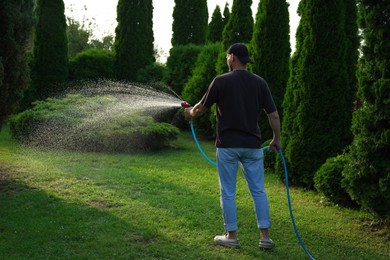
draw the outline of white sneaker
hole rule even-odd
[[[240,245],[239,240],[235,238],[236,239],[231,239],[226,237],[226,235],[221,235],[223,236],[216,236],[214,239],[214,240],[217,245],[226,246],[224,247],[238,248]]]

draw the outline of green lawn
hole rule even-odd
[[[238,214],[241,249],[219,248],[213,244],[213,237],[224,233],[219,203],[219,190],[216,168],[212,166],[200,155],[189,133],[182,133],[172,148],[149,154],[109,154],[36,151],[29,148],[22,148],[11,142],[7,128],[0,133],[0,259],[256,259],[305,259],[306,257],[295,236],[288,211],[285,188],[273,172],[266,172],[266,185],[270,203],[272,226],[270,233],[277,246],[271,252],[258,249],[258,235],[252,202],[243,177],[238,178]],[[375,230],[369,226],[371,220],[368,214],[323,203],[320,195],[299,189],[290,188],[290,192],[297,227],[307,248],[316,259],[389,259],[389,232],[383,229]],[[201,142],[205,152],[214,158],[213,143]]]

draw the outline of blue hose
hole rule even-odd
[[[294,217],[293,215],[291,202],[290,197],[288,181],[288,173],[285,159],[283,153],[278,148],[278,152],[282,160],[284,168],[286,184],[286,191],[289,210],[290,216],[294,230],[300,245],[304,251],[311,260],[315,260],[314,258],[306,248],[299,234],[298,230],[296,226]],[[198,141],[194,130],[193,123],[191,120],[190,125],[190,126],[193,137],[198,149],[204,158],[211,164],[215,166],[216,166],[216,162],[214,162],[205,154],[200,145]],[[266,147],[260,148],[264,151],[269,149],[269,146],[264,146]]]

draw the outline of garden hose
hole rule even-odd
[[[314,260],[314,258],[306,248],[299,234],[298,230],[296,226],[294,217],[293,215],[291,202],[290,197],[288,181],[288,173],[285,159],[283,154],[279,148],[278,152],[282,160],[285,174],[286,190],[288,205],[290,216],[294,230],[300,245],[304,251],[311,260]],[[216,162],[212,161],[203,151],[198,141],[194,130],[193,123],[194,122],[190,121],[190,126],[193,137],[198,149],[204,158],[211,164],[215,166],[216,166]],[[266,146],[262,148],[260,148],[264,151],[268,150],[270,146]],[[183,102],[182,105],[184,107]],[[188,103],[184,104],[187,105]]]

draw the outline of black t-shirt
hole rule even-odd
[[[216,147],[223,148],[261,148],[261,133],[258,124],[259,116],[263,109],[269,114],[276,111],[276,107],[266,81],[257,75],[245,70],[236,70],[216,77],[211,83],[201,102],[205,107],[209,108],[216,102],[217,122],[217,134]]]

